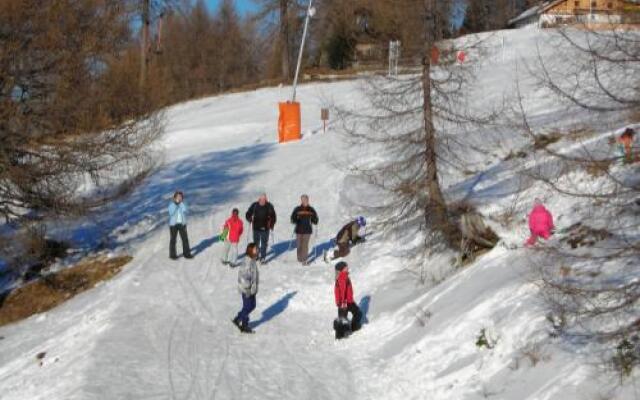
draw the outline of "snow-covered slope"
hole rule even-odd
[[[70,234],[79,248],[106,232],[113,247],[128,249],[136,258],[119,276],[47,313],[0,329],[0,399],[351,399],[590,399],[606,392],[612,383],[582,355],[546,340],[545,311],[529,273],[530,251],[498,247],[436,287],[424,286],[400,258],[411,244],[375,232],[364,246],[356,246],[349,258],[356,295],[368,323],[347,341],[335,342],[332,331],[334,271],[320,260],[305,268],[298,265],[290,248],[292,236],[289,215],[302,193],[308,193],[321,221],[312,241],[318,251],[327,249],[337,230],[358,212],[349,199],[366,200],[368,193],[355,190],[340,165],[354,149],[347,149],[335,125],[323,134],[319,108],[335,104],[357,106],[360,94],[357,82],[303,85],[297,92],[303,107],[303,141],[281,145],[276,144],[277,102],[289,96],[288,88],[266,89],[192,101],[168,109],[165,163],[131,195],[88,221],[59,223],[57,228]],[[261,191],[266,191],[277,210],[279,219],[272,248],[272,262],[262,268],[258,306],[253,316],[256,335],[241,336],[230,321],[240,307],[235,271],[220,265],[221,246],[214,238],[233,206],[245,210]],[[481,212],[493,217],[516,203],[516,213],[523,217],[535,187],[518,200],[512,190],[516,169],[538,166],[546,160],[532,157],[523,164],[493,164],[501,155],[494,155],[487,173],[451,187],[450,193],[474,193]],[[477,68],[484,102],[499,102],[515,72],[516,59],[535,57],[536,30],[505,32],[507,50]],[[191,208],[189,233],[196,259],[169,261],[165,208],[173,191],[182,189]],[[551,100],[539,97],[532,85],[527,98],[538,126],[544,126],[561,113]],[[499,342],[493,350],[479,349],[474,343],[481,329]],[[571,205],[550,197],[546,198],[565,224]],[[510,244],[523,240],[524,231],[500,232]],[[612,133],[604,130],[592,140],[603,140]],[[433,264],[450,264],[449,259],[433,258]],[[42,362],[35,357],[39,352],[47,352]],[[572,114],[570,124],[582,117]],[[541,356],[534,363],[529,355]]]

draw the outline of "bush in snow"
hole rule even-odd
[[[612,360],[614,367],[620,374],[621,379],[630,376],[633,370],[640,362],[640,341],[638,336],[633,336],[631,339],[624,338],[617,344],[615,354]]]
[[[497,345],[498,341],[498,339],[494,339],[489,336],[486,331],[486,328],[482,328],[479,333],[476,340],[475,345],[479,348],[483,348],[492,349]]]

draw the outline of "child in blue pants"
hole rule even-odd
[[[242,297],[243,306],[241,310],[232,321],[242,333],[253,333],[253,331],[249,326],[249,316],[256,306],[256,295],[258,290],[259,276],[257,265],[258,249],[255,243],[249,243],[246,250],[246,255],[249,261],[239,267],[238,274],[238,289]]]

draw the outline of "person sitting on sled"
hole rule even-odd
[[[240,238],[243,233],[243,223],[239,215],[239,209],[234,208],[229,219],[227,219],[223,227],[223,231],[219,239],[224,242],[224,247],[222,261],[223,265],[229,265],[232,267],[236,266],[238,254],[238,246]]]
[[[634,140],[635,132],[632,128],[627,128],[615,141],[623,148],[624,152],[624,157],[625,163],[633,163],[633,144]]]
[[[336,242],[338,249],[334,251],[332,259],[346,257],[350,252],[350,246],[365,241],[364,237],[360,235],[360,229],[366,227],[366,219],[360,215],[356,220],[350,222],[341,228],[336,237]]]
[[[534,246],[537,242],[539,236],[546,240],[549,239],[553,232],[554,226],[552,214],[543,205],[541,200],[536,198],[534,201],[533,209],[529,215],[528,220],[531,235],[526,242],[526,246]]]
[[[341,339],[347,336],[351,332],[358,331],[361,327],[362,312],[358,306],[354,301],[352,284],[349,275],[349,269],[346,262],[340,261],[335,265],[336,273],[336,279],[334,289],[334,293],[336,304],[338,308],[338,318],[334,321],[335,339]],[[349,325],[348,317],[348,313],[352,314],[351,322]]]

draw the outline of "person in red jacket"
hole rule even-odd
[[[224,242],[224,249],[222,263],[225,265],[235,266],[237,262],[238,250],[238,244],[243,231],[243,223],[239,216],[239,209],[233,208],[231,217],[224,223],[222,236]]]
[[[336,278],[334,290],[335,299],[338,310],[338,318],[334,323],[334,327],[336,335],[336,339],[341,339],[345,337],[349,334],[348,315],[349,311],[352,315],[352,318],[349,331],[354,332],[360,329],[362,314],[358,306],[354,301],[352,284],[349,275],[348,266],[346,262],[342,261],[337,263],[335,267],[336,271]]]
[[[623,148],[625,160],[625,163],[631,163],[634,161],[633,150],[633,144],[635,135],[635,131],[631,128],[627,128],[616,140],[619,145]]]
[[[534,199],[534,206],[528,218],[529,226],[531,235],[526,242],[526,246],[532,246],[536,244],[539,236],[547,240],[551,237],[554,229],[554,224],[552,215],[542,203],[540,199]]]

